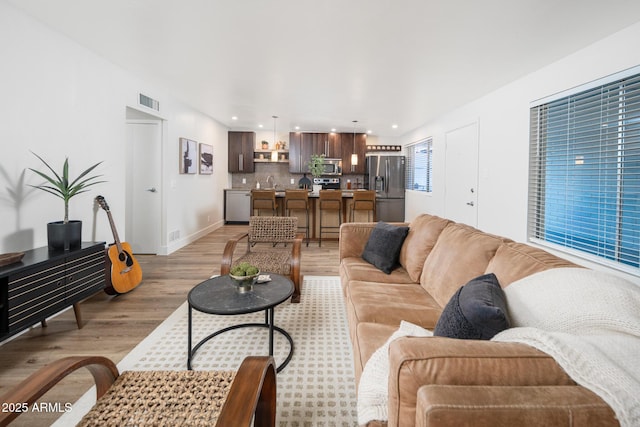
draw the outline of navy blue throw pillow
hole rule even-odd
[[[508,328],[510,324],[507,311],[505,294],[494,274],[490,273],[473,279],[457,291],[446,305],[434,329],[434,336],[439,336],[462,339],[475,339],[488,340],[498,333]]]
[[[387,274],[390,274],[393,269],[398,265],[398,259],[402,245],[409,231],[409,226],[398,226],[382,222],[378,222],[372,231],[363,251],[362,258]]]

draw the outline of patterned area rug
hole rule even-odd
[[[356,392],[352,354],[344,306],[338,277],[306,276],[304,280],[301,304],[292,304],[288,301],[275,308],[275,324],[288,332],[294,340],[294,352],[292,360],[277,376],[277,425],[284,427],[320,426],[333,427],[350,427],[357,426]],[[185,302],[122,360],[118,367],[121,372],[127,370],[185,370],[187,353],[187,306]],[[268,330],[264,328],[242,328],[223,333],[204,344],[197,352],[192,361],[193,370],[236,370],[246,355],[268,355]],[[264,322],[264,312],[235,316],[214,316],[193,311],[193,345],[216,330],[239,323]],[[54,425],[73,425],[95,402],[95,390],[90,390],[74,406],[74,410],[64,415]],[[290,349],[289,343],[280,333],[274,332],[274,356],[278,366],[284,361]]]

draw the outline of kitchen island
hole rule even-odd
[[[309,202],[310,240],[318,240],[319,236],[319,194],[309,191]],[[342,223],[347,222],[349,218],[349,213],[354,191],[362,191],[360,190],[342,190]],[[287,215],[284,209],[285,191],[276,191],[276,197],[278,204],[278,211],[279,215]],[[325,213],[323,220],[323,225],[330,227],[339,225],[335,215],[329,215]],[[297,216],[299,226],[305,224],[306,218],[302,211],[293,211],[290,216]],[[366,213],[357,212],[354,221],[367,221]],[[328,233],[324,233],[323,240],[337,240],[334,233],[333,237],[325,237]]]
[[[309,202],[310,210],[309,214],[310,228],[310,240],[317,240],[319,237],[319,194],[309,191]],[[227,223],[246,223],[251,214],[250,189],[244,188],[235,188],[225,190],[227,195],[235,193],[239,195],[244,195],[243,199],[247,201],[247,204],[240,206],[242,210],[248,209],[249,213],[245,218],[242,214],[241,219],[235,218],[226,218]],[[342,191],[343,206],[342,207],[342,222],[347,222],[349,218],[349,212],[354,192],[364,190],[346,189]],[[278,215],[286,216],[286,213],[284,209],[285,191],[277,189],[276,192],[276,198],[278,206]],[[324,224],[330,226],[338,226],[337,221],[334,216],[326,215],[323,219]],[[302,211],[293,211],[292,216],[298,217],[298,223],[302,226],[306,222],[306,217]],[[367,216],[366,212],[356,212],[354,220],[364,222],[371,220]],[[336,237],[331,238],[327,237],[326,240],[336,240]]]
[[[310,228],[310,240],[317,240],[319,237],[319,213],[318,204],[319,194],[309,191],[309,200],[310,210],[309,214]],[[348,190],[344,189],[342,193],[343,206],[342,211],[342,222],[347,222],[349,215],[349,211],[354,192],[363,190]],[[226,195],[235,193],[245,195],[244,199],[248,202],[246,206],[242,206],[242,210],[246,209],[250,211],[250,197],[245,197],[250,195],[251,189],[243,188],[235,188],[225,190]],[[284,210],[285,190],[276,190],[276,197],[278,205],[278,215],[287,215]],[[328,214],[323,220],[324,225],[337,226],[337,220]],[[294,211],[291,216],[297,216],[300,225],[305,224],[306,218],[302,211]],[[366,213],[360,212],[356,212],[355,221],[368,221]],[[244,221],[244,215],[242,219],[232,218],[225,218],[228,223],[234,222],[241,223],[246,222],[251,213],[251,211]],[[336,240],[335,236],[333,239],[328,238],[325,240]]]

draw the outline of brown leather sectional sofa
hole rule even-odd
[[[389,348],[389,386],[388,423],[383,421],[369,422],[368,426],[563,426],[619,426],[614,413],[604,401],[587,389],[577,385],[550,356],[525,344],[435,337],[403,337],[392,342]],[[458,288],[477,276],[487,273],[495,273],[502,287],[533,273],[557,267],[577,267],[573,263],[534,247],[480,231],[471,227],[434,216],[424,214],[412,221],[400,254],[400,266],[387,275],[360,257],[376,223],[346,223],[341,226],[339,246],[340,272],[353,348],[357,384],[368,359],[398,328],[402,320],[433,330],[444,307]]]

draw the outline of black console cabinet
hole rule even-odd
[[[78,326],[82,327],[78,302],[105,288],[105,242],[83,242],[79,249],[67,251],[49,251],[47,247],[26,251],[21,262],[0,268],[0,341],[5,339],[39,322],[46,326],[45,319],[50,316],[68,307],[73,305]]]

